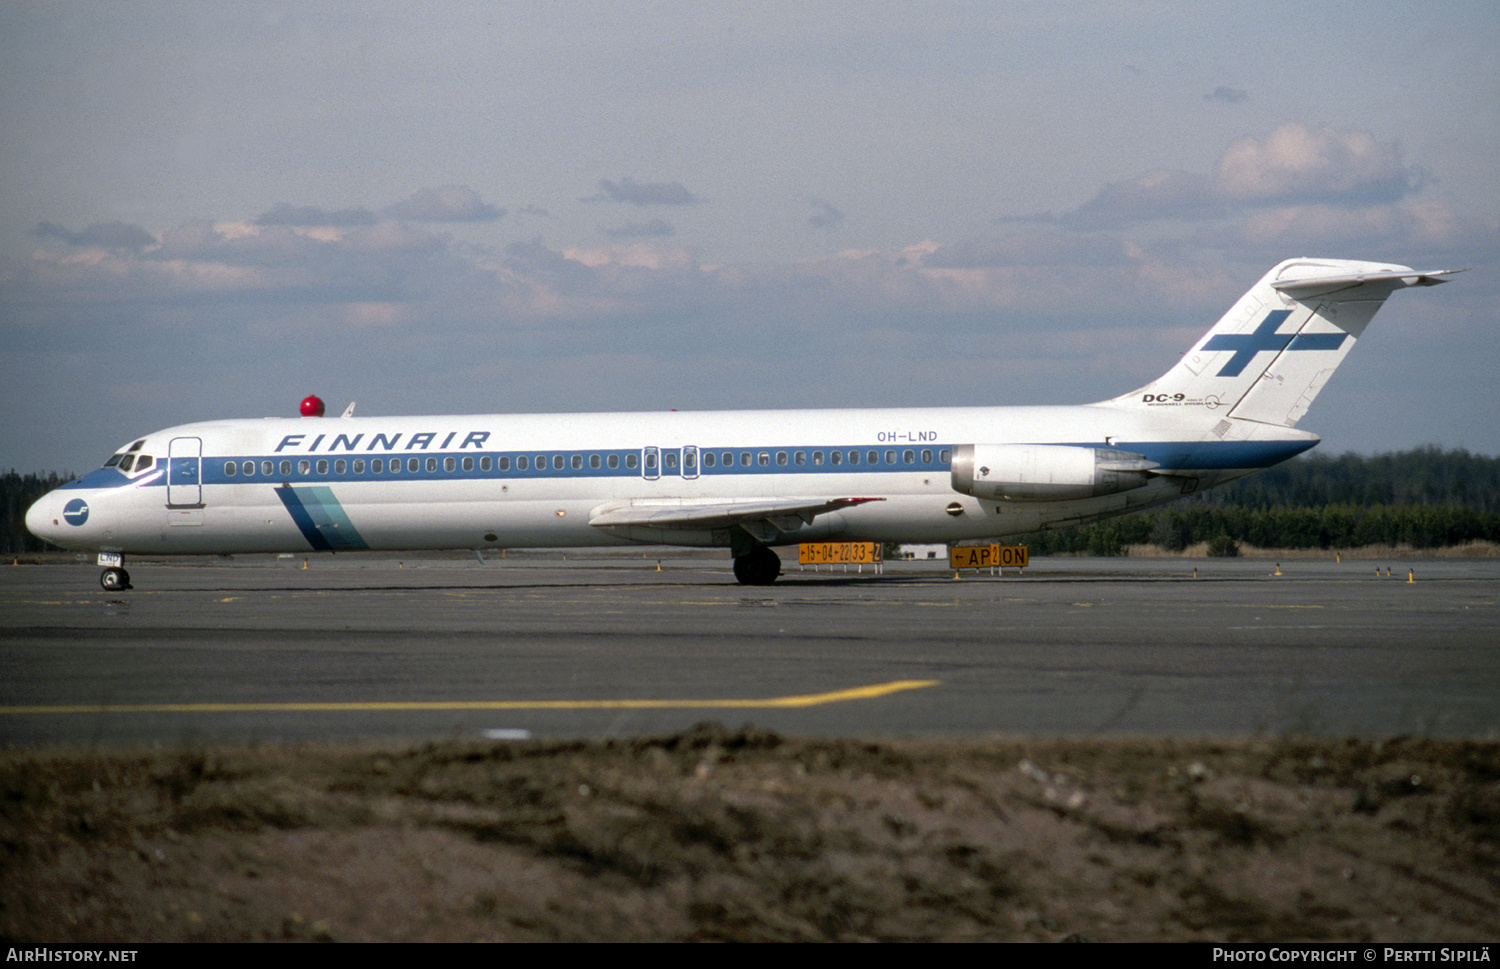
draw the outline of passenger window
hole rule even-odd
[[[945,465],[949,463],[951,459],[951,452],[947,449],[943,449],[939,451],[939,462]]]
[[[786,466],[788,461],[786,452],[778,451],[776,454],[776,462],[777,466]]]
[[[705,468],[712,468],[716,466],[716,455],[712,452],[705,452],[703,456],[703,463]]]
[[[573,454],[570,460],[570,463],[573,470],[581,470],[583,466],[583,456],[580,454]]]
[[[609,454],[607,457],[607,466],[611,469],[616,469],[619,465],[619,456],[616,454]]]
[[[668,451],[663,455],[664,467],[670,471],[676,470],[678,463],[678,453],[674,451]]]
[[[655,470],[657,466],[657,456],[656,452],[652,451],[645,454],[645,469],[649,471]]]
[[[915,459],[915,454],[913,450],[908,449],[903,452],[903,463],[908,464],[914,463]]]
[[[365,471],[365,459],[355,459],[352,467],[354,474],[363,474]]]
[[[835,450],[830,453],[831,464],[836,466],[842,464],[843,458],[843,452]]]
[[[554,470],[563,470],[565,465],[565,459],[563,455],[559,454],[553,457],[552,463]]]
[[[370,467],[373,474],[380,474],[384,472],[384,464],[383,459],[371,459]]]
[[[237,466],[234,461],[225,462],[224,471],[225,475],[229,477],[235,476],[237,472]]]
[[[436,473],[438,463],[436,457],[428,457],[426,460],[426,471],[429,473]]]
[[[444,458],[443,463],[444,471],[450,473],[456,470],[456,459],[450,456]],[[432,470],[431,465],[433,458],[429,462],[429,470]]]
[[[812,455],[812,462],[814,466],[822,466],[824,457],[823,452],[819,451],[814,451]]]
[[[465,472],[472,472],[474,469],[474,459],[470,456],[463,457],[462,467]]]
[[[696,470],[697,464],[696,459],[697,455],[697,451],[687,451],[683,457],[684,467],[689,470]]]
[[[281,476],[289,476],[292,471],[292,462],[289,460],[281,460],[279,468]]]
[[[334,464],[334,470],[336,474],[341,475],[345,474],[347,469],[347,462],[343,459],[337,459]]]
[[[407,460],[407,470],[412,473],[416,473],[420,471],[421,464],[420,460],[414,457]]]
[[[311,470],[311,461],[304,459],[298,462],[298,474],[304,476],[309,474]]]
[[[328,461],[325,459],[320,459],[317,463],[317,473],[320,475],[325,475],[328,473],[329,465]]]
[[[626,455],[626,469],[633,470],[638,467],[638,455],[632,452]]]
[[[856,465],[860,464],[860,453],[857,451],[851,451],[849,454],[849,463],[852,465]]]
[[[389,472],[392,474],[399,474],[402,470],[402,463],[401,459],[393,459],[390,461]]]
[[[805,453],[801,451],[796,451],[793,456],[793,464],[800,466],[804,466],[806,463]]]
[[[602,464],[601,456],[597,453],[589,454],[589,467],[594,470],[600,469]]]
[[[921,453],[921,460],[924,465],[932,463],[932,451],[929,449],[923,449]]]
[[[502,456],[498,458],[497,467],[499,471],[505,472],[510,470],[511,462],[509,456]]]
[[[724,452],[721,456],[723,466],[728,467],[732,467],[734,462],[733,455],[731,452]]]
[[[545,455],[538,454],[535,459],[535,466],[536,470],[541,471],[545,470],[547,466],[547,460]]]
[[[885,462],[889,465],[895,465],[897,462],[897,452],[893,450],[887,450],[885,453]]]
[[[768,467],[770,464],[770,457],[768,452],[760,452],[758,456],[758,464],[763,467]]]
[[[274,473],[274,467],[273,462],[267,460],[262,462],[261,469],[262,475],[269,476]]]
[[[243,473],[247,476],[253,476],[255,473],[255,461],[244,461],[242,467]]]
[[[868,464],[875,465],[879,463],[879,452],[871,450],[866,453],[866,463]]]
[[[752,456],[750,452],[741,452],[741,466],[746,467],[750,467],[752,464]]]
[[[525,455],[521,455],[517,457],[517,469],[520,471],[525,471],[529,469],[529,458]]]

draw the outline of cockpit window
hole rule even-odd
[[[104,468],[117,467],[128,472],[132,466],[131,457],[142,448],[146,439],[139,439],[110,457],[103,466]],[[152,465],[149,457],[135,469],[138,471],[144,470]]]
[[[105,468],[114,467],[125,473],[136,474],[149,470],[154,464],[154,457],[149,454],[136,454],[127,451],[113,455],[104,466]]]

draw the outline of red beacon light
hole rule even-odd
[[[315,395],[310,395],[301,401],[300,406],[300,412],[302,417],[323,417],[325,413],[325,405],[321,398]]]

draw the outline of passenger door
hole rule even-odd
[[[167,476],[167,507],[202,507],[201,470],[201,439],[196,437],[180,437],[172,439],[169,445]]]

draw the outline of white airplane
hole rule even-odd
[[[1404,266],[1344,260],[1293,259],[1271,269],[1176,365],[1156,381],[1120,397],[1082,406],[989,407],[353,418],[324,418],[321,401],[308,397],[303,418],[216,421],[172,427],[132,440],[95,470],[40,498],[27,512],[27,529],[59,547],[98,552],[106,590],[130,588],[124,555],[658,545],[728,547],[741,584],[771,584],[781,573],[774,547],[819,539],[937,543],[1009,536],[1146,509],[1276,464],[1316,445],[1318,436],[1294,427],[1389,294],[1402,287],[1438,284],[1457,270],[1418,272]]]

